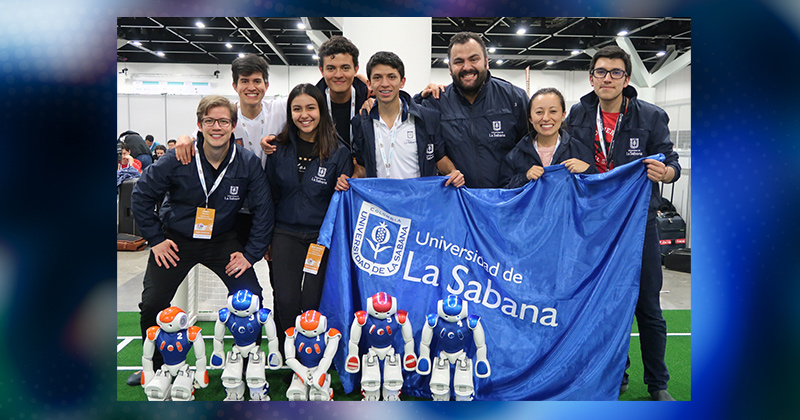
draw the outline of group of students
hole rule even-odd
[[[324,252],[316,275],[302,270],[317,241],[318,233],[334,191],[348,190],[350,177],[376,177],[402,179],[441,174],[447,176],[445,183],[454,187],[487,188],[516,188],[542,176],[547,165],[564,164],[571,173],[596,173],[644,157],[663,152],[665,161],[644,160],[653,189],[645,239],[640,292],[636,312],[641,338],[646,382],[654,400],[672,400],[666,390],[669,377],[664,361],[667,329],[660,310],[661,267],[655,228],[655,211],[660,201],[657,182],[674,182],[680,175],[678,158],[669,139],[668,118],[662,109],[636,98],[636,91],[629,84],[632,64],[627,53],[617,47],[602,48],[592,57],[589,79],[593,90],[567,113],[563,95],[555,88],[540,89],[529,98],[523,90],[489,74],[487,50],[479,34],[463,32],[453,36],[448,47],[449,69],[454,83],[447,86],[431,84],[414,97],[404,91],[405,69],[398,55],[384,51],[373,54],[366,66],[367,85],[358,76],[358,49],[348,39],[336,35],[320,46],[320,83],[296,85],[286,98],[263,99],[269,85],[267,61],[256,55],[241,56],[232,63],[233,85],[240,99],[235,105],[219,95],[202,98],[197,110],[197,137],[180,136],[176,147],[145,171],[134,189],[132,200],[134,218],[151,247],[140,306],[142,337],[160,310],[168,307],[181,281],[194,265],[201,262],[218,275],[230,291],[246,289],[264,299],[252,266],[263,257],[270,263],[270,282],[273,290],[275,323],[279,332],[293,326],[297,315],[319,306],[328,252]],[[152,210],[168,196],[158,215]],[[627,388],[627,372],[619,390]],[[154,361],[156,368],[162,363],[157,353]],[[135,373],[129,383],[137,384]]]

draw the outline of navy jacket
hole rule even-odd
[[[409,115],[414,116],[414,123],[417,146],[417,155],[421,177],[438,175],[436,163],[445,156],[444,145],[440,133],[440,117],[438,111],[418,105],[412,101],[410,95],[404,91],[400,91],[400,96],[402,103],[402,121],[408,120]],[[363,111],[351,121],[353,132],[353,154],[358,164],[366,168],[366,177],[377,177],[377,169],[376,144],[373,121],[379,119],[377,101],[370,112]],[[404,138],[401,133],[397,138]]]
[[[329,158],[321,162],[317,156],[308,165],[302,179],[298,179],[296,142],[301,140],[297,136],[297,128],[289,121],[289,140],[285,143],[277,143],[277,150],[267,158],[266,170],[276,208],[275,213],[276,227],[297,232],[310,233],[319,231],[335,188],[337,180],[342,173],[352,177],[353,165],[349,149],[340,141],[331,152]]]
[[[543,166],[542,160],[534,147],[530,135],[526,135],[517,144],[505,157],[501,169],[501,182],[505,188],[519,188],[529,182],[526,173],[533,165]],[[573,157],[589,164],[589,168],[583,173],[588,174],[597,173],[592,151],[585,145],[576,140],[569,133],[561,131],[560,143],[553,155],[551,165],[559,164]]]
[[[168,229],[186,238],[192,238],[197,207],[205,207],[206,198],[199,179],[195,159],[201,160],[207,188],[211,189],[214,182],[213,169],[203,154],[203,135],[198,132],[197,143],[199,152],[188,165],[183,165],[176,159],[174,150],[168,150],[164,158],[158,160],[145,171],[135,186],[132,195],[132,211],[144,237],[153,246],[165,240],[164,230]],[[231,135],[231,147],[219,169],[228,168],[218,188],[209,196],[208,207],[216,209],[212,238],[233,229],[235,217],[246,197],[253,217],[253,225],[243,254],[252,265],[263,257],[271,241],[274,219],[274,210],[269,185],[259,160],[253,153],[234,143]],[[166,193],[169,193],[169,205],[162,208],[162,222],[154,211],[156,205],[162,202]],[[234,146],[237,152],[233,162],[228,163]]]
[[[504,157],[527,132],[527,95],[523,89],[519,88],[504,80],[492,77],[490,73],[472,105],[453,84],[448,85],[437,101],[431,96],[423,100],[418,93],[414,98],[416,102],[437,110],[441,113],[442,136],[446,146],[445,153],[465,176],[465,185],[471,188],[500,188],[500,166]]]
[[[630,99],[628,107],[616,129],[614,150],[611,159],[615,167],[641,158],[660,153],[665,155],[664,164],[673,167],[675,174],[673,182],[679,178],[681,169],[678,159],[678,154],[674,151],[670,136],[668,125],[669,118],[664,110],[652,104],[638,99],[636,90],[631,85],[623,89],[623,96]],[[572,106],[566,122],[573,136],[589,147],[594,157],[594,140],[596,129],[596,118],[599,99],[593,91],[581,98],[580,102]],[[661,196],[658,183],[652,182],[652,191],[648,215],[648,220],[655,219],[656,209],[661,205]]]

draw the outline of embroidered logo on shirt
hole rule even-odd
[[[492,130],[489,134],[490,139],[491,138],[495,138],[506,137],[506,135],[502,130],[502,122],[498,120],[499,121],[492,121]]]
[[[311,180],[314,182],[322,184],[327,184],[326,174],[327,172],[327,168],[322,166],[320,166],[317,171],[317,175],[312,177]]]
[[[639,138],[630,138],[629,143],[629,148],[626,153],[626,156],[639,156],[639,157],[643,156],[643,152],[639,149],[640,143]]]
[[[224,197],[224,200],[232,201],[236,201],[240,200],[240,198],[238,194],[239,190],[239,186],[235,186],[231,185],[229,190],[229,194]]]
[[[434,146],[433,144],[429,144],[427,145],[426,154],[426,160],[432,160],[434,157],[433,150],[434,152]]]

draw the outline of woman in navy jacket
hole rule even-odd
[[[538,179],[544,172],[544,167],[563,163],[571,173],[596,173],[595,161],[589,148],[570,136],[566,131],[562,130],[562,124],[566,115],[564,98],[556,88],[542,88],[535,93],[528,102],[529,131],[504,158],[500,173],[501,185],[507,188],[515,188],[523,186],[529,181]],[[531,138],[531,127],[536,134]]]
[[[293,326],[296,317],[304,311],[318,308],[320,301],[328,253],[325,252],[317,274],[304,273],[303,269],[306,255],[311,244],[315,244],[338,178],[342,174],[352,177],[353,165],[350,152],[337,134],[322,92],[312,84],[301,84],[292,89],[288,98],[287,125],[276,139],[277,150],[268,157],[265,167],[275,203],[275,226],[270,254],[272,259],[274,307],[276,326],[280,332]]]

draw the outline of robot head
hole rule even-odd
[[[308,310],[296,318],[296,329],[302,334],[307,337],[315,337],[324,333],[327,329],[327,318],[320,313],[314,310]]]
[[[236,292],[235,294],[228,296],[227,308],[235,315],[241,317],[247,317],[259,310],[259,298],[248,290],[244,289]]]
[[[160,311],[157,316],[157,322],[160,328],[166,332],[172,333],[187,328],[188,324],[188,316],[182,309],[173,306]]]
[[[467,303],[454,295],[450,295],[438,302],[438,316],[448,322],[455,322],[466,318],[468,314],[467,311]]]
[[[395,314],[397,309],[396,298],[391,296],[385,292],[379,292],[367,299],[367,311],[369,315],[379,319],[384,319]]]

